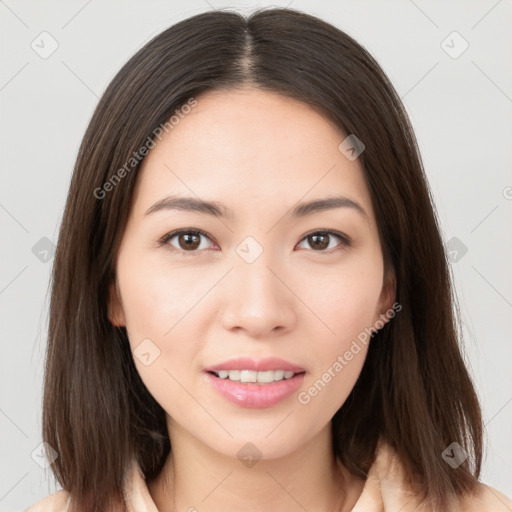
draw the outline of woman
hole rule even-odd
[[[57,455],[51,468],[64,489],[36,503],[28,511],[228,511],[232,510],[385,511],[511,510],[512,502],[500,492],[478,481],[482,458],[482,418],[477,396],[459,350],[447,260],[413,132],[398,96],[375,60],[347,34],[316,18],[290,9],[259,10],[247,19],[234,12],[210,12],[184,20],[155,37],[122,68],[103,95],[82,142],[72,181],[55,256],[43,413],[43,438]]]

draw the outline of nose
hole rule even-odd
[[[246,336],[257,339],[267,339],[272,336],[279,335],[294,328],[297,321],[296,309],[297,301],[292,291],[294,286],[286,281],[293,278],[267,256],[265,250],[256,261],[249,263],[241,259],[235,263],[235,266],[223,284],[223,295],[221,299],[223,303],[222,316],[223,327],[227,330],[245,332]]]

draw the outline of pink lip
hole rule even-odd
[[[270,407],[277,404],[287,398],[299,388],[303,382],[305,373],[299,373],[289,379],[285,379],[268,384],[244,383],[219,378],[212,373],[205,373],[205,376],[214,389],[230,402],[241,407],[252,408],[261,408]],[[250,369],[246,365],[244,369]],[[230,367],[228,369],[240,369]]]
[[[215,365],[205,368],[205,371],[213,372],[217,372],[220,370],[242,370],[244,369],[256,371],[264,371],[277,370],[292,371],[295,373],[305,372],[304,368],[297,366],[282,359],[274,357],[265,358],[258,361],[245,357],[246,358],[239,358],[231,359]]]

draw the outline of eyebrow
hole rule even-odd
[[[159,211],[174,210],[193,212],[210,215],[215,217],[234,218],[233,211],[221,203],[214,201],[208,201],[190,197],[170,196],[162,199],[153,204],[146,212],[145,216]],[[295,206],[291,212],[292,217],[299,218],[322,211],[338,208],[351,208],[367,219],[368,215],[364,209],[358,202],[343,196],[336,196],[323,199],[318,199],[308,202],[301,203]]]

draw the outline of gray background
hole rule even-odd
[[[512,240],[511,231],[512,209],[512,53],[511,42],[512,2],[504,0],[456,1],[399,0],[389,1],[285,1],[271,4],[296,8],[319,16],[349,33],[373,54],[389,76],[403,100],[414,125],[442,227],[444,239],[450,250],[452,270],[463,318],[465,351],[484,409],[487,455],[481,480],[512,497],[512,343]],[[2,248],[0,291],[2,338],[0,404],[0,511],[18,511],[59,488],[40,465],[42,376],[47,324],[48,286],[52,258],[73,165],[80,141],[100,94],[127,59],[154,35],[183,18],[211,9],[234,7],[246,13],[271,2],[224,2],[220,0],[183,2],[171,1],[42,1],[0,0],[0,40],[1,170],[0,213]],[[470,47],[460,54],[466,40]],[[53,44],[59,47],[49,56]]]

